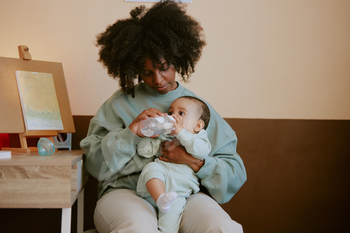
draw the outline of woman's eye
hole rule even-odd
[[[160,64],[158,68],[160,71],[165,71],[169,69],[169,67],[168,63],[162,63],[164,64]]]
[[[162,67],[161,66],[160,71],[165,71],[169,69],[169,67],[167,66],[166,67]]]

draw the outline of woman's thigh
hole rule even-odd
[[[206,194],[198,193],[191,196],[187,199],[187,203],[184,210],[179,232],[182,233],[242,233],[243,231],[242,226],[238,223],[232,220],[228,214],[223,210],[219,204]]]
[[[140,232],[159,233],[157,226],[157,213],[153,206],[143,199],[136,195],[135,191],[126,189],[120,189],[108,193],[102,196],[97,203],[95,210],[94,217],[95,226],[99,233],[108,233],[112,232],[129,233]]]

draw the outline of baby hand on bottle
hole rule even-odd
[[[171,116],[176,120],[172,122],[174,123],[174,127],[175,129],[172,131],[172,135],[176,135],[184,128],[183,121],[183,120],[179,115],[175,114]]]

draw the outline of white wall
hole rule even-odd
[[[196,72],[185,86],[210,102],[223,117],[250,118],[324,119],[350,119],[350,0],[253,0],[249,1],[231,0],[194,0],[188,7],[188,12],[202,23],[208,43],[204,50],[202,58],[196,68]],[[118,83],[107,75],[101,64],[97,62],[98,49],[94,45],[96,35],[118,19],[127,17],[130,10],[141,3],[118,0],[16,0],[6,1],[2,0],[0,7],[0,57],[18,57],[17,45],[27,45],[34,60],[43,60],[63,63],[69,96],[73,115],[94,115],[99,107],[115,90],[119,89]]]

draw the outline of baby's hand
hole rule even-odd
[[[175,114],[171,116],[176,120],[174,121],[173,122],[175,128],[172,132],[172,135],[177,135],[184,127],[182,118],[179,115]]]

